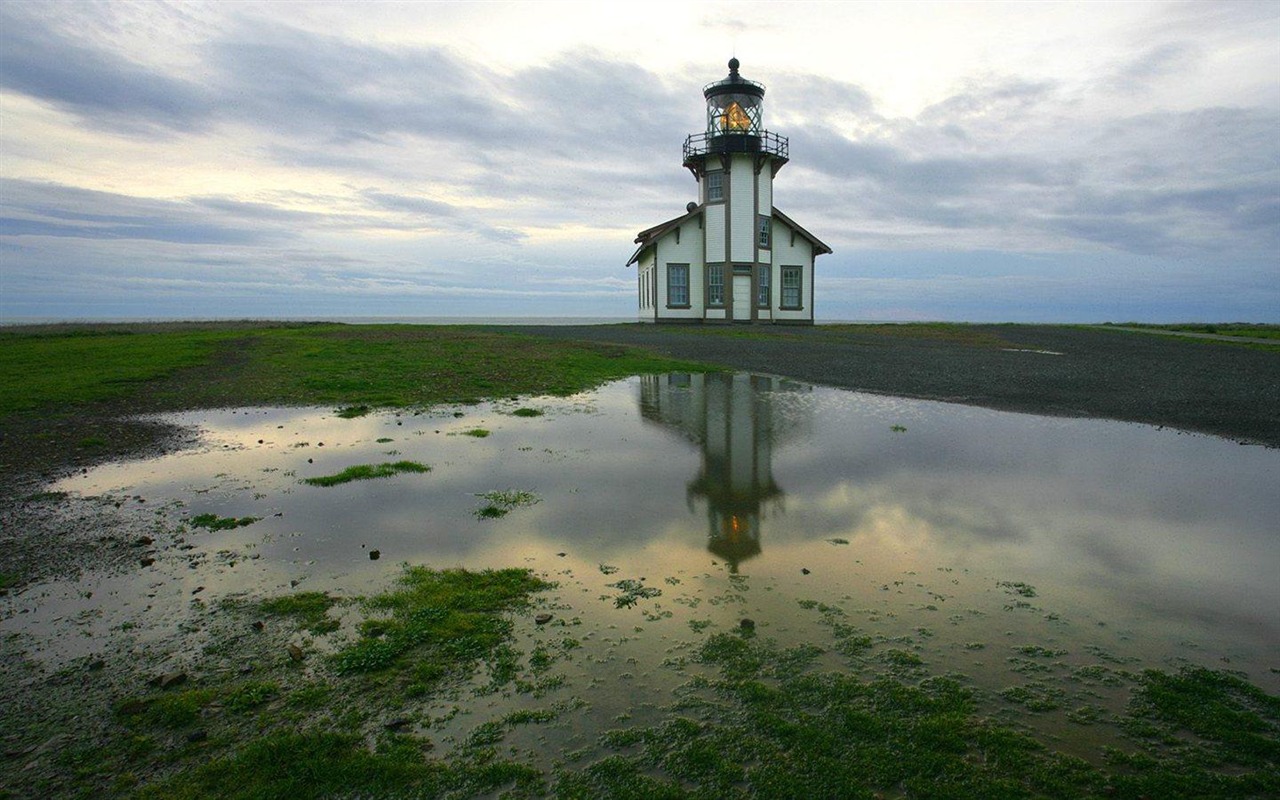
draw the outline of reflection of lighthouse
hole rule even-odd
[[[688,499],[691,509],[698,500],[706,500],[709,530],[709,550],[727,561],[736,573],[738,564],[761,553],[761,519],[768,510],[781,507],[784,493],[772,476],[772,450],[798,428],[797,408],[776,401],[776,393],[807,391],[808,387],[778,378],[740,374],[710,374],[647,376],[641,378],[641,410],[643,417],[677,430],[702,447],[701,473],[688,484]]]

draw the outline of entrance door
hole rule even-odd
[[[733,321],[750,321],[752,317],[751,276],[747,274],[734,274],[733,279]]]

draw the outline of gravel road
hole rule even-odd
[[[1280,351],[1227,343],[1101,328],[1022,325],[961,326],[941,329],[936,338],[897,334],[892,326],[829,326],[773,328],[707,328],[692,326],[602,325],[495,328],[503,331],[640,346],[678,358],[718,364],[740,370],[780,375],[816,384],[879,393],[1062,416],[1088,416],[1169,426],[1280,448]]]

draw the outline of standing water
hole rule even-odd
[[[1280,453],[1206,437],[1111,421],[1051,418],[847,392],[750,374],[674,374],[627,379],[570,398],[540,398],[346,418],[318,409],[241,409],[170,415],[166,419],[202,430],[203,447],[154,459],[102,466],[51,488],[112,503],[161,524],[187,526],[180,558],[146,569],[45,585],[15,598],[0,632],[38,639],[38,656],[54,663],[89,654],[101,639],[125,631],[142,645],[165,642],[177,630],[198,641],[192,593],[205,603],[313,591],[348,597],[385,592],[407,563],[439,569],[525,567],[558,585],[537,599],[550,625],[517,620],[517,644],[528,649],[572,641],[573,655],[556,665],[564,680],[539,692],[479,691],[484,675],[467,691],[424,700],[438,740],[457,743],[482,722],[524,707],[574,702],[573,722],[509,738],[507,746],[555,753],[590,745],[603,729],[654,720],[698,671],[690,658],[707,633],[752,629],[780,646],[836,640],[874,665],[964,676],[998,716],[1026,718],[1065,751],[1088,757],[1107,736],[1075,721],[1120,709],[1107,674],[1192,664],[1236,670],[1274,694],[1280,630]],[[413,462],[431,469],[323,487],[306,483],[356,466]],[[352,635],[352,619],[312,645],[333,650]],[[821,665],[848,670],[849,664],[828,651]],[[239,520],[239,525],[196,527],[200,520]]]

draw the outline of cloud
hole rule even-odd
[[[581,41],[539,61],[502,63],[447,44],[448,36],[357,36],[305,13],[282,15],[275,6],[49,5],[0,4],[0,90],[6,99],[0,241],[9,274],[42,265],[52,288],[71,270],[200,269],[294,270],[281,284],[303,291],[299,276],[364,264],[370,275],[403,270],[407,283],[437,293],[506,291],[493,273],[508,264],[522,282],[589,297],[623,291],[615,266],[626,258],[633,232],[680,212],[696,186],[680,162],[680,142],[704,125],[700,85],[724,74],[672,59],[638,62]],[[1193,6],[1163,7],[1130,30],[1129,53],[1080,70],[1002,71],[1000,61],[954,77],[950,89],[911,117],[892,116],[877,104],[875,86],[797,66],[766,75],[766,125],[791,140],[792,160],[774,185],[777,203],[838,251],[820,262],[830,276],[856,274],[862,252],[949,252],[953,269],[979,269],[975,253],[1067,254],[1081,261],[1120,254],[1158,260],[1172,276],[1180,258],[1215,267],[1236,262],[1252,265],[1251,280],[1274,277],[1280,244],[1280,109],[1275,90],[1234,91],[1230,107],[1178,93],[1179,82],[1218,78],[1251,87],[1257,64],[1277,66],[1258,38],[1276,27],[1275,14]],[[335,283],[354,293],[379,293],[384,285],[368,276]],[[778,47],[804,48],[783,25]],[[1091,293],[1078,282],[1060,291]]]
[[[0,5],[0,82],[2,88],[52,103],[75,113],[92,124],[132,131],[160,128],[188,131],[212,117],[217,99],[198,84],[163,74],[129,61],[118,54],[80,42],[46,24],[38,14],[25,14],[22,3]]]

